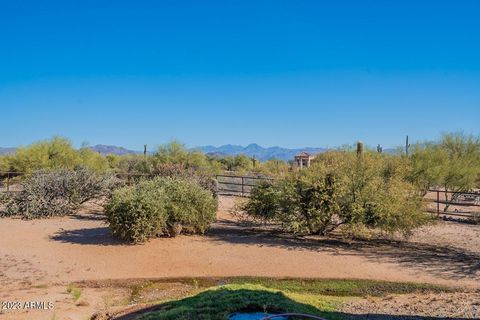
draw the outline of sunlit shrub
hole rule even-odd
[[[145,180],[133,186],[120,189],[114,192],[106,207],[106,212],[110,228],[114,235],[124,240],[135,243],[144,242],[151,238],[161,236],[175,236],[181,233],[196,234],[203,234],[215,219],[217,206],[217,201],[209,191],[201,187],[198,182],[188,179],[158,177],[152,180]]]
[[[407,236],[414,229],[428,222],[430,217],[422,212],[422,200],[416,187],[406,180],[403,160],[384,155],[369,153],[359,156],[351,152],[329,152],[318,157],[312,167],[292,173],[270,184],[265,184],[254,188],[250,198],[241,208],[246,216],[254,219],[279,223],[284,230],[297,234],[325,234],[340,227],[347,231],[353,232],[357,230],[380,230],[389,234],[400,232]]]
[[[75,213],[81,204],[93,199],[107,195],[119,183],[113,176],[104,174],[98,174],[90,170],[83,168],[78,168],[74,170],[68,170],[38,171],[27,177],[22,181],[22,191],[9,195],[4,200],[4,207],[2,215],[17,215],[27,219],[57,216],[71,215]]]

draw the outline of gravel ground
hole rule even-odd
[[[427,319],[431,318],[440,319],[480,319],[480,292],[474,292],[470,293],[453,293],[431,294],[414,294],[390,296],[383,298],[371,298],[353,301],[348,303],[343,307],[342,311],[348,314],[354,314],[351,318],[356,319]]]

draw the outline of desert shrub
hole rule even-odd
[[[283,176],[289,173],[289,166],[287,162],[281,160],[273,159],[264,162],[260,164],[260,169],[259,167],[260,172],[269,176],[276,177]]]
[[[110,191],[118,182],[112,175],[100,175],[88,169],[82,168],[78,168],[73,170],[38,171],[26,177],[22,184],[22,191],[8,196],[4,201],[4,208],[2,212],[3,216],[17,215],[27,219],[67,215],[74,214],[80,205],[88,201],[108,194]]]
[[[168,144],[160,146],[153,156],[136,155],[131,155],[123,156],[115,161],[115,168],[118,175],[134,182],[144,178],[151,178],[155,176],[195,180],[204,188],[212,192],[216,196],[216,183],[214,177],[215,173],[221,172],[221,164],[214,159],[206,157],[201,151],[191,151],[187,149],[181,144],[177,142],[173,142]]]
[[[414,229],[428,222],[430,217],[422,212],[422,200],[415,186],[406,180],[403,160],[388,156],[368,153],[358,157],[354,152],[330,152],[319,157],[311,168],[292,173],[270,184],[260,185],[253,189],[251,197],[241,208],[246,216],[254,219],[279,223],[285,231],[297,234],[325,234],[342,226],[344,230],[354,234],[359,231],[380,230],[389,234],[400,232],[407,236]]]
[[[266,182],[261,182],[252,189],[249,200],[239,206],[240,211],[239,214],[246,213],[248,217],[261,222],[266,222],[275,220],[280,209],[279,203],[282,195],[281,188],[277,185],[273,186],[273,182],[264,181]]]
[[[0,172],[6,172],[10,170],[9,161],[9,157],[7,156],[0,156]]]
[[[246,174],[254,170],[252,159],[247,156],[248,155],[240,154],[240,155],[232,156],[228,156],[221,158],[218,160],[221,164],[224,170],[229,171],[234,171],[240,174]]]
[[[217,206],[217,202],[209,191],[204,189],[197,181],[185,179],[165,179],[164,185],[165,191],[168,197],[167,208],[169,216],[168,223],[169,227],[174,227],[178,225],[187,233],[203,234],[209,227],[211,223],[215,221]]]
[[[156,186],[158,184],[153,181],[145,181],[136,185],[122,188],[113,192],[112,196],[105,208],[106,213],[110,229],[113,235],[125,240],[136,243],[143,242],[152,237],[164,235],[167,227],[167,213],[165,204],[167,200],[164,191]]]
[[[444,134],[440,141],[420,144],[415,146],[411,159],[411,168],[409,176],[410,181],[420,186],[424,194],[432,187],[444,189],[445,193],[445,199],[448,201],[454,200],[460,194],[471,190],[480,187],[480,138],[460,133],[455,133],[451,134]],[[448,203],[443,210],[448,211]],[[453,194],[448,194],[449,190]]]
[[[128,154],[119,157],[116,159],[110,157],[111,161],[115,168],[115,171],[120,174],[140,175],[145,174],[152,174],[153,167],[151,157],[146,157],[143,155],[132,154]]]
[[[271,183],[261,183],[253,189],[250,199],[240,208],[250,217],[265,222],[271,221],[279,223],[285,231],[297,234],[325,234],[329,231],[334,229],[336,225],[336,216],[339,212],[339,203],[338,199],[337,184],[335,177],[329,174],[319,179],[306,179],[298,175],[294,175]]]
[[[100,173],[107,172],[110,168],[109,162],[107,158],[99,153],[90,149],[86,147],[83,147],[77,151],[78,156],[79,166],[81,166]]]
[[[204,171],[195,170],[195,169],[186,167],[185,165],[180,163],[176,164],[172,163],[166,163],[162,164],[157,164],[153,170],[153,174],[162,177],[166,177],[178,179],[193,180],[197,182],[200,186],[209,191],[216,197],[217,195],[217,188],[216,181],[212,175]]]
[[[219,173],[221,169],[220,163],[211,158],[208,158],[203,152],[196,150],[188,150],[183,144],[174,141],[159,147],[150,160],[154,168],[160,167],[163,165],[174,165],[198,172],[202,172],[210,174]]]
[[[110,228],[114,235],[124,240],[135,243],[144,242],[153,237],[164,236],[174,236],[182,232],[191,234],[204,233],[215,219],[217,201],[209,191],[201,187],[199,183],[191,179],[158,177],[152,180],[145,180],[133,186],[120,189],[114,192],[106,207],[106,212]]]

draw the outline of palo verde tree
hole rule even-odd
[[[53,139],[37,142],[25,147],[18,148],[15,153],[4,157],[2,161],[2,170],[6,171],[31,173],[39,170],[62,169],[73,169],[77,167],[85,167],[98,172],[105,172],[108,168],[108,161],[102,156],[86,147],[79,150],[75,149],[69,140],[61,137],[54,137]]]
[[[151,158],[154,174],[156,169],[162,170],[163,168],[173,166],[186,170],[192,170],[207,173],[214,173],[218,171],[220,167],[220,165],[211,159],[208,158],[203,152],[194,150],[193,151],[189,150],[182,144],[176,141],[174,141],[167,144],[160,146]]]
[[[457,197],[460,193],[469,191],[479,186],[480,174],[480,139],[474,136],[461,133],[454,133],[452,134],[444,134],[440,141],[421,144],[415,146],[411,159],[411,169],[409,177],[411,181],[415,183],[422,189],[424,193],[431,187],[441,188],[445,193],[445,198],[447,202]],[[451,198],[448,194],[452,194]],[[448,206],[444,208],[447,210]]]
[[[282,176],[286,175],[289,171],[290,167],[286,161],[276,159],[272,159],[266,161],[262,163],[260,163],[259,168],[260,172],[269,176],[276,177]]]

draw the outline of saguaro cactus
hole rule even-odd
[[[405,150],[407,158],[409,156],[409,152],[410,146],[409,141],[409,137],[407,134],[406,139]]]
[[[357,143],[357,156],[359,156],[359,157],[363,155],[364,145],[363,147],[363,142],[359,141]]]

